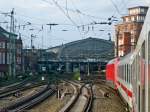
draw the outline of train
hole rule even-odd
[[[126,103],[130,112],[150,112],[150,9],[149,9],[146,16],[144,24],[135,49],[134,51],[130,53],[123,57],[117,57],[114,59],[108,62],[106,66],[106,80],[110,82],[112,82],[113,86],[123,99]]]

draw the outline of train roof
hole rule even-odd
[[[113,64],[115,61],[115,59],[113,59],[109,61],[108,64]]]
[[[133,59],[133,53],[130,53],[125,56],[120,58],[119,65],[130,64],[131,64],[131,63]]]

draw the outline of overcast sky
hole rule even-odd
[[[91,37],[99,38],[108,39],[108,33],[111,33],[112,38],[113,37],[113,33],[115,22],[111,25],[93,25],[82,27],[76,27],[79,26],[89,24],[94,22],[107,22],[109,18],[113,16],[118,18],[114,19],[120,21],[120,17],[127,14],[127,8],[134,6],[143,5],[148,5],[143,1],[145,0],[58,0],[55,3],[53,2],[57,0],[0,0],[0,13],[6,12],[10,12],[14,7],[15,9],[15,24],[16,26],[25,24],[30,21],[31,25],[30,26],[22,27],[16,29],[16,34],[21,33],[24,44],[24,47],[30,47],[30,35],[32,34],[36,35],[37,38],[34,39],[34,45],[38,48],[42,48],[42,36],[43,38],[43,48],[47,48],[47,47],[59,45],[63,43],[71,42],[72,41],[86,38]],[[0,22],[2,22],[6,21],[10,22],[10,18],[2,14],[0,16]],[[5,23],[1,23],[1,26],[7,29],[9,28],[9,24]],[[45,24],[50,24],[48,23],[53,23],[60,24],[56,26],[52,26],[50,31],[50,27]],[[42,27],[43,25],[43,29],[42,31]],[[30,30],[33,29],[35,30]]]

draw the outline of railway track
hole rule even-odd
[[[28,111],[30,112],[60,112],[58,111],[64,107],[64,105],[65,105],[69,102],[73,95],[74,91],[74,89],[71,84],[67,82],[62,80],[57,87],[57,88],[59,91],[58,93],[58,90],[56,95],[56,93],[53,95],[49,97],[42,103],[33,107],[33,108]],[[59,93],[59,97],[58,95]]]
[[[38,83],[34,80],[36,80],[36,77],[33,77],[29,79],[30,78],[28,78],[20,82],[16,83],[6,86],[0,88],[0,95],[7,93],[11,91],[14,91],[22,88],[24,85]]]
[[[24,81],[14,84],[4,87],[0,88],[0,95],[7,93],[11,91],[17,90],[17,89],[21,88],[21,87],[29,82],[28,80],[24,80]]]
[[[70,82],[74,88],[74,92],[75,90],[74,94],[70,100],[59,112],[90,112],[92,105],[93,98],[92,89],[91,85],[87,84],[80,84],[76,82]]]
[[[93,106],[91,112],[126,112],[125,110],[125,106],[123,102],[121,100],[117,93],[114,89],[110,87],[104,82],[100,82],[98,83],[94,83],[93,90],[93,97],[94,95]]]
[[[30,96],[24,98],[12,104],[7,106],[7,107],[2,108],[4,109],[0,109],[0,112],[17,112],[26,111],[24,110],[28,109],[41,102],[51,95],[53,95],[55,92],[55,90],[48,85],[46,87],[41,90],[37,93]]]
[[[18,92],[27,90],[28,89],[29,89],[40,86],[46,84],[44,83],[34,83],[36,84],[28,83],[30,84],[26,84],[14,89],[15,90],[11,90],[11,89],[0,93],[0,99],[13,95]]]

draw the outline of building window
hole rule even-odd
[[[9,52],[8,54],[7,52],[7,64],[10,64]]]
[[[5,42],[0,42],[0,48],[5,48]]]
[[[119,43],[118,41],[119,45],[123,45],[123,40],[121,39],[119,39]]]
[[[7,45],[7,49],[10,47],[8,42]]]
[[[143,16],[137,16],[137,21],[139,21],[143,22],[145,19],[145,17]]]
[[[5,53],[0,53],[2,54],[1,58],[2,60],[2,64],[5,64]]]
[[[141,8],[140,11],[140,13],[145,13],[145,12],[144,8]]]
[[[135,41],[135,39],[133,38],[131,38],[131,43],[134,43]]]
[[[2,53],[0,51],[0,64],[2,64]]]
[[[21,49],[17,49],[17,54],[21,54]]]
[[[132,21],[136,21],[136,19],[133,15],[131,18]]]
[[[124,53],[121,49],[119,52],[119,56],[123,56],[124,54]]]
[[[5,42],[3,42],[3,48],[5,48]]]
[[[125,21],[128,22],[129,22],[129,18],[125,18]]]
[[[17,57],[17,64],[21,64],[21,57]]]
[[[5,64],[5,53],[1,52],[0,53],[0,64]]]

